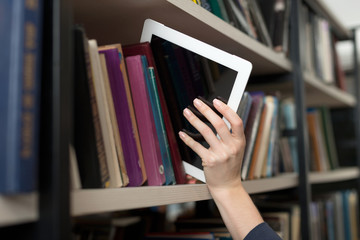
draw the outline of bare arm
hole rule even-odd
[[[203,162],[204,170],[207,184],[210,192],[233,239],[243,239],[254,227],[263,222],[262,218],[250,197],[243,187],[241,180],[240,173],[245,144],[245,139],[242,122],[239,116],[225,104],[220,101],[215,99],[213,103],[215,107],[231,124],[232,132],[230,132],[224,121],[205,104],[198,99],[194,99],[194,105],[209,121],[215,128],[219,136],[219,139],[207,125],[200,120],[188,109],[184,109],[184,115],[189,122],[203,135],[210,147],[207,149],[183,132],[179,132],[180,138],[195,152],[200,156]]]

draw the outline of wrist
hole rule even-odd
[[[215,200],[219,198],[227,198],[228,196],[232,196],[235,194],[247,194],[247,193],[242,184],[241,179],[235,181],[230,184],[218,185],[212,186],[214,185],[208,185],[208,190],[209,188],[210,193],[214,199]]]

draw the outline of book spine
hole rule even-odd
[[[144,77],[144,71],[140,55],[125,57],[127,67],[129,80],[132,94],[136,117],[138,125],[140,136],[141,145],[144,153],[144,161],[145,161],[148,178],[148,185],[162,185],[165,183],[164,166],[163,166],[160,152],[158,139],[157,139],[155,126],[150,109],[149,98]]]
[[[167,185],[175,184],[176,182],[172,164],[169,146],[161,109],[156,83],[154,68],[152,67],[148,67],[149,78],[146,78],[147,82],[147,87],[150,98],[154,120],[155,120],[155,125],[159,141],[160,148],[163,162],[164,166],[166,182]],[[142,57],[145,58],[145,56]]]
[[[84,42],[85,60],[88,79],[89,90],[90,98],[91,110],[94,127],[95,135],[95,139],[98,157],[100,170],[101,179],[102,187],[104,188],[109,187],[110,183],[110,177],[106,157],[105,147],[101,128],[100,123],[100,119],[95,90],[91,65],[89,51],[88,42],[87,38],[84,38]]]
[[[139,157],[136,146],[136,140],[132,130],[132,126],[129,107],[127,100],[123,77],[120,68],[120,61],[118,51],[117,49],[111,49],[107,50],[101,50],[100,53],[105,53],[107,67],[109,74],[109,78],[117,119],[118,126],[120,134],[121,142],[127,171],[129,179],[129,186],[138,186],[142,184],[143,178],[139,162]]]
[[[41,55],[42,17],[42,1],[1,1],[0,6],[3,11],[2,20],[5,28],[0,32],[2,36],[0,42],[2,46],[0,61],[1,61],[1,97],[3,102],[0,107],[5,113],[1,118],[0,139],[1,146],[0,165],[1,168],[0,173],[0,192],[5,193],[13,193],[34,191],[37,186],[38,140],[39,110],[39,103],[41,79],[40,71]]]

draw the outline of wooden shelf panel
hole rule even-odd
[[[354,96],[334,86],[325,84],[319,79],[308,73],[304,73],[304,77],[306,85],[306,101],[308,106],[320,106],[343,107],[350,107],[355,106],[356,100]]]
[[[38,195],[35,193],[29,193],[31,194],[14,195],[10,196],[6,196],[0,195],[0,226],[7,226],[24,223],[36,221],[38,218]]]
[[[232,26],[191,1],[179,0],[144,0],[140,1],[126,0],[109,0],[100,2],[95,1],[78,0],[74,2],[74,22],[84,25],[89,38],[94,38],[98,40],[99,45],[118,42],[124,44],[136,43],[140,40],[141,32],[144,20],[150,18],[160,22],[170,27],[221,49],[230,53],[244,58],[253,63],[253,74],[266,74],[287,72],[291,71],[291,63],[284,55],[276,52],[248,36]]]
[[[359,168],[355,167],[350,167],[348,168],[343,168],[331,171],[325,172],[313,172],[309,174],[309,182],[312,184],[317,184],[328,183],[345,181],[354,179],[359,178],[360,174]]]
[[[250,194],[254,194],[280,190],[292,188],[298,186],[298,174],[296,173],[290,173],[288,174],[283,174],[276,177],[260,179],[248,181],[244,181],[244,187],[247,191]]]
[[[89,214],[93,214],[105,212],[116,211],[139,208],[163,205],[185,202],[206,200],[212,198],[205,184],[190,184],[188,185],[162,186],[158,187],[139,187],[112,189],[101,189],[79,190],[74,190],[71,195],[72,211],[72,216],[79,216]],[[266,179],[262,179],[244,182],[245,189],[251,194],[278,190],[290,188],[297,186],[298,183],[297,174],[288,174],[282,176]]]
[[[304,73],[305,89],[305,96],[306,106],[311,107],[323,106],[334,107],[354,107],[356,103],[356,98],[348,92],[343,91],[338,88],[334,86],[325,84],[318,78],[308,73]],[[293,82],[290,79],[286,80],[273,82],[269,81],[268,83],[256,84],[248,85],[246,91],[257,91],[259,90],[267,92],[271,92],[280,91],[283,96],[293,96]]]

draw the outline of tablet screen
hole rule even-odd
[[[187,122],[182,113],[183,109],[188,108],[193,109],[192,103],[195,98],[199,97],[211,103],[215,97],[219,97],[224,101],[226,101],[231,92],[234,82],[236,78],[237,72],[231,69],[197,54],[191,51],[154,35],[151,40],[151,45],[162,88],[166,101],[169,113],[176,136],[179,131],[185,129],[195,134],[200,134]],[[178,138],[178,144],[183,160],[201,169],[201,161],[196,154]],[[206,146],[206,141],[201,143]]]

